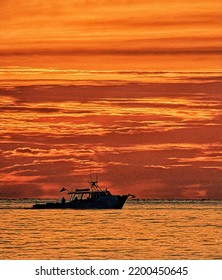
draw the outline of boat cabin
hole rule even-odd
[[[103,196],[111,196],[111,194],[107,189],[105,190],[92,190],[89,188],[85,189],[76,189],[71,195],[70,201],[76,200],[75,201],[89,200],[94,200],[98,199]]]

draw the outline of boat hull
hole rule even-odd
[[[126,201],[128,197],[128,195],[117,195],[113,196],[107,196],[101,197],[95,200],[90,199],[86,200],[74,200],[67,202],[50,202],[42,204],[34,204],[33,207],[35,209],[122,209],[122,208]]]

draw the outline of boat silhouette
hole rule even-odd
[[[56,202],[38,203],[33,205],[34,210],[35,209],[92,209],[122,209],[126,201],[130,196],[135,197],[131,194],[119,195],[112,195],[110,191],[106,188],[107,189],[101,189],[98,184],[98,177],[96,174],[96,178],[94,181],[90,173],[90,181],[89,179],[90,188],[76,188],[73,192],[64,187],[59,191],[61,192],[66,191],[70,195],[70,199],[68,201],[63,197],[60,202]]]

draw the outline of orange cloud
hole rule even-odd
[[[0,51],[1,66],[0,73],[0,170],[1,178],[0,192],[2,196],[10,197],[33,196],[53,196],[61,185],[73,186],[73,182],[85,183],[87,174],[91,171],[102,173],[102,179],[106,184],[110,183],[113,191],[131,192],[140,197],[160,198],[222,198],[220,187],[222,175],[219,163],[221,159],[221,149],[220,140],[222,119],[221,114],[221,16],[222,6],[220,0],[180,1],[176,0],[140,1],[133,0],[121,1],[95,0],[83,1],[79,0],[55,1],[31,0],[27,3],[21,0],[2,0],[0,12],[0,34],[1,38]]]
[[[77,1],[69,0],[62,3],[58,3],[52,0],[46,2],[41,0],[37,1],[29,1],[28,5],[22,1],[13,2],[9,0],[1,2],[0,23],[3,27],[1,31],[2,42],[0,48],[0,53],[2,65],[39,66],[69,68],[84,69],[187,69],[215,69],[221,66],[217,58],[221,56],[221,4],[219,0],[207,1],[168,1],[158,0],[155,4],[147,1],[126,1],[122,2],[108,1]],[[179,56],[179,61],[174,58]]]
[[[221,155],[221,146],[218,141],[221,130],[221,100],[219,90],[219,83],[215,78],[219,78],[219,73],[190,73],[178,73],[164,72],[151,74],[136,72],[132,75],[149,75],[150,83],[128,83],[130,73],[122,73],[127,79],[119,85],[114,85],[111,80],[104,80],[102,84],[93,83],[85,81],[82,85],[59,86],[37,85],[5,87],[1,89],[1,128],[0,133],[1,165],[0,169],[2,194],[9,195],[8,187],[14,190],[12,183],[19,186],[23,184],[28,190],[21,189],[20,193],[15,194],[22,196],[33,196],[38,192],[39,196],[49,195],[53,197],[61,185],[73,186],[74,182],[79,181],[85,185],[87,175],[90,171],[100,173],[103,181],[110,184],[114,192],[132,192],[141,197],[160,198],[175,198],[200,197],[218,198],[222,196],[218,187],[221,180],[221,170],[218,165]],[[152,75],[155,81],[159,77],[165,81],[158,82],[152,82]],[[201,82],[204,76],[212,81]],[[192,190],[192,186],[201,185],[199,187]],[[30,185],[34,188],[32,192]]]

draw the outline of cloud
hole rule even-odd
[[[28,6],[22,1],[10,1],[1,1],[0,20],[2,40],[0,50],[1,64],[6,66],[13,65],[41,67],[45,65],[49,67],[55,66],[65,68],[74,66],[80,69],[128,69],[215,69],[220,67],[218,61],[221,54],[221,44],[219,39],[221,32],[221,6],[218,0],[198,2],[198,5],[191,1],[182,1],[184,2],[158,0],[155,5],[149,1],[141,1],[133,2],[129,0],[121,2],[99,1],[76,1],[68,0],[60,3],[50,0],[46,2],[30,0]],[[145,58],[149,58],[149,64]]]
[[[157,165],[144,165],[144,168],[152,168],[165,169],[169,169],[170,167],[169,166]]]
[[[101,56],[152,56],[158,55],[157,56],[171,55],[175,56],[180,55],[178,56],[185,55],[222,55],[221,47],[212,47],[206,48],[208,47],[190,48],[166,48],[136,48],[132,49],[128,48],[122,49],[123,48],[117,49],[103,49],[99,48],[95,49],[84,48],[77,49],[63,48],[65,49],[50,48],[52,49],[47,48],[33,49],[27,48],[29,49],[22,49],[0,50],[0,57],[9,56],[33,56],[40,55],[44,57],[49,55],[54,56],[88,56],[92,55]]]
[[[126,79],[122,84],[111,84],[105,79],[101,85],[89,84],[63,86],[57,85],[43,85],[16,86],[9,88],[2,88],[0,97],[1,101],[0,143],[1,155],[1,188],[3,193],[8,193],[7,188],[12,185],[24,185],[20,192],[20,196],[31,196],[36,195],[38,190],[40,196],[54,196],[61,185],[74,188],[77,181],[84,186],[87,182],[89,171],[99,173],[101,178],[101,185],[109,185],[114,193],[135,193],[138,197],[161,198],[208,197],[213,198],[220,197],[219,183],[221,179],[221,171],[219,164],[221,157],[221,147],[219,143],[221,128],[221,108],[220,83],[212,81],[204,83],[200,82],[188,82],[190,73],[161,72],[157,73],[157,79],[166,79],[161,82],[130,82]],[[219,71],[203,73],[197,71],[190,74],[193,77],[210,77],[219,75]],[[134,71],[129,71],[125,75],[146,75],[155,76],[155,72],[150,73]],[[34,185],[36,190],[32,192],[29,186]],[[98,72],[99,76],[107,74]]]
[[[39,152],[39,150],[37,149],[31,149],[27,147],[22,147],[24,148],[17,148],[15,151],[15,153],[23,153],[34,154],[38,154]]]
[[[101,182],[110,185],[113,191],[123,193],[131,192],[141,197],[163,197],[167,198],[196,197],[221,198],[220,182],[222,178],[220,165],[221,155],[221,112],[221,44],[220,40],[221,28],[221,1],[168,1],[160,0],[156,2],[131,0],[125,1],[112,0],[88,1],[73,0],[59,1],[30,0],[28,4],[21,0],[2,0],[0,12],[0,33],[2,40],[0,48],[1,63],[0,98],[0,153],[1,192],[8,196],[54,196],[60,185],[74,186],[76,182],[85,183],[85,178],[90,171],[101,173]]]
[[[22,106],[3,106],[1,107],[0,105],[0,110],[8,111],[27,112],[45,113],[54,113],[59,111],[58,109],[54,108],[31,108],[27,106],[28,107]]]

